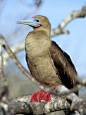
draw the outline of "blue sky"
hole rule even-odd
[[[43,15],[48,17],[50,21],[52,29],[59,25],[60,22],[70,13],[75,10],[79,10],[80,9],[86,4],[86,0],[58,0],[44,0],[43,3],[39,9],[35,14],[31,15],[29,15],[30,11],[34,10],[34,6],[30,6],[25,4],[28,3],[28,0],[22,0],[26,2],[22,3],[17,0],[5,0],[1,3],[0,4],[0,34],[4,34],[3,35],[6,39],[9,45],[13,45],[20,42],[20,41],[24,40],[26,36],[30,30],[30,27],[22,25],[17,25],[16,23],[17,21],[22,19],[25,18],[27,15],[29,16],[26,18],[29,18],[35,15]],[[61,35],[51,38],[52,40],[56,41],[59,46],[70,55],[73,62],[76,68],[79,75],[82,76],[86,76],[86,39],[86,18],[77,18],[79,19],[75,19],[68,24],[65,29],[70,31],[70,34],[68,35],[65,34]],[[26,59],[20,59],[22,64],[26,67],[27,66],[25,60]],[[29,0],[29,2],[32,2],[32,0]],[[12,39],[12,35],[14,35],[13,37]],[[21,35],[22,33],[22,37]]]

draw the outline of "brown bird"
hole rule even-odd
[[[47,17],[39,15],[35,16],[32,19],[28,20],[23,20],[16,22],[20,24],[25,24],[30,26],[33,27],[34,31],[30,32],[27,36],[25,42],[26,56],[26,60],[31,73],[33,77],[37,80],[42,84],[46,86],[51,88],[55,88],[58,85],[64,85],[69,89],[73,88],[77,83],[76,79],[78,76],[75,68],[68,54],[63,51],[54,41],[50,40],[51,26]]]

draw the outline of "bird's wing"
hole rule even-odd
[[[58,73],[59,71],[60,78],[63,84],[68,88],[69,88],[69,89],[74,87],[77,83],[75,78],[78,76],[74,66],[68,54],[63,51],[54,41],[51,42],[50,53],[52,58],[57,71]]]

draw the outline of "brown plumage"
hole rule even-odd
[[[51,25],[50,25],[49,21],[46,17],[38,15],[33,17],[33,25],[32,22],[28,22],[28,21],[29,20],[25,21],[29,23],[25,23],[24,21],[19,21],[19,23],[27,24],[33,27],[34,29],[34,31],[30,32],[27,36],[25,41],[26,57],[27,63],[31,73],[34,78],[44,85],[51,88],[55,88],[58,85],[62,84],[66,86],[66,87],[70,89],[74,87],[77,83],[76,78],[78,76],[74,66],[68,54],[63,51],[54,41],[50,40]]]

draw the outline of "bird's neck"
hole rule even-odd
[[[37,31],[41,32],[42,32],[42,31],[46,33],[47,37],[50,38],[50,36],[51,30],[48,28],[38,27],[40,28],[34,28],[34,31],[39,32]]]

